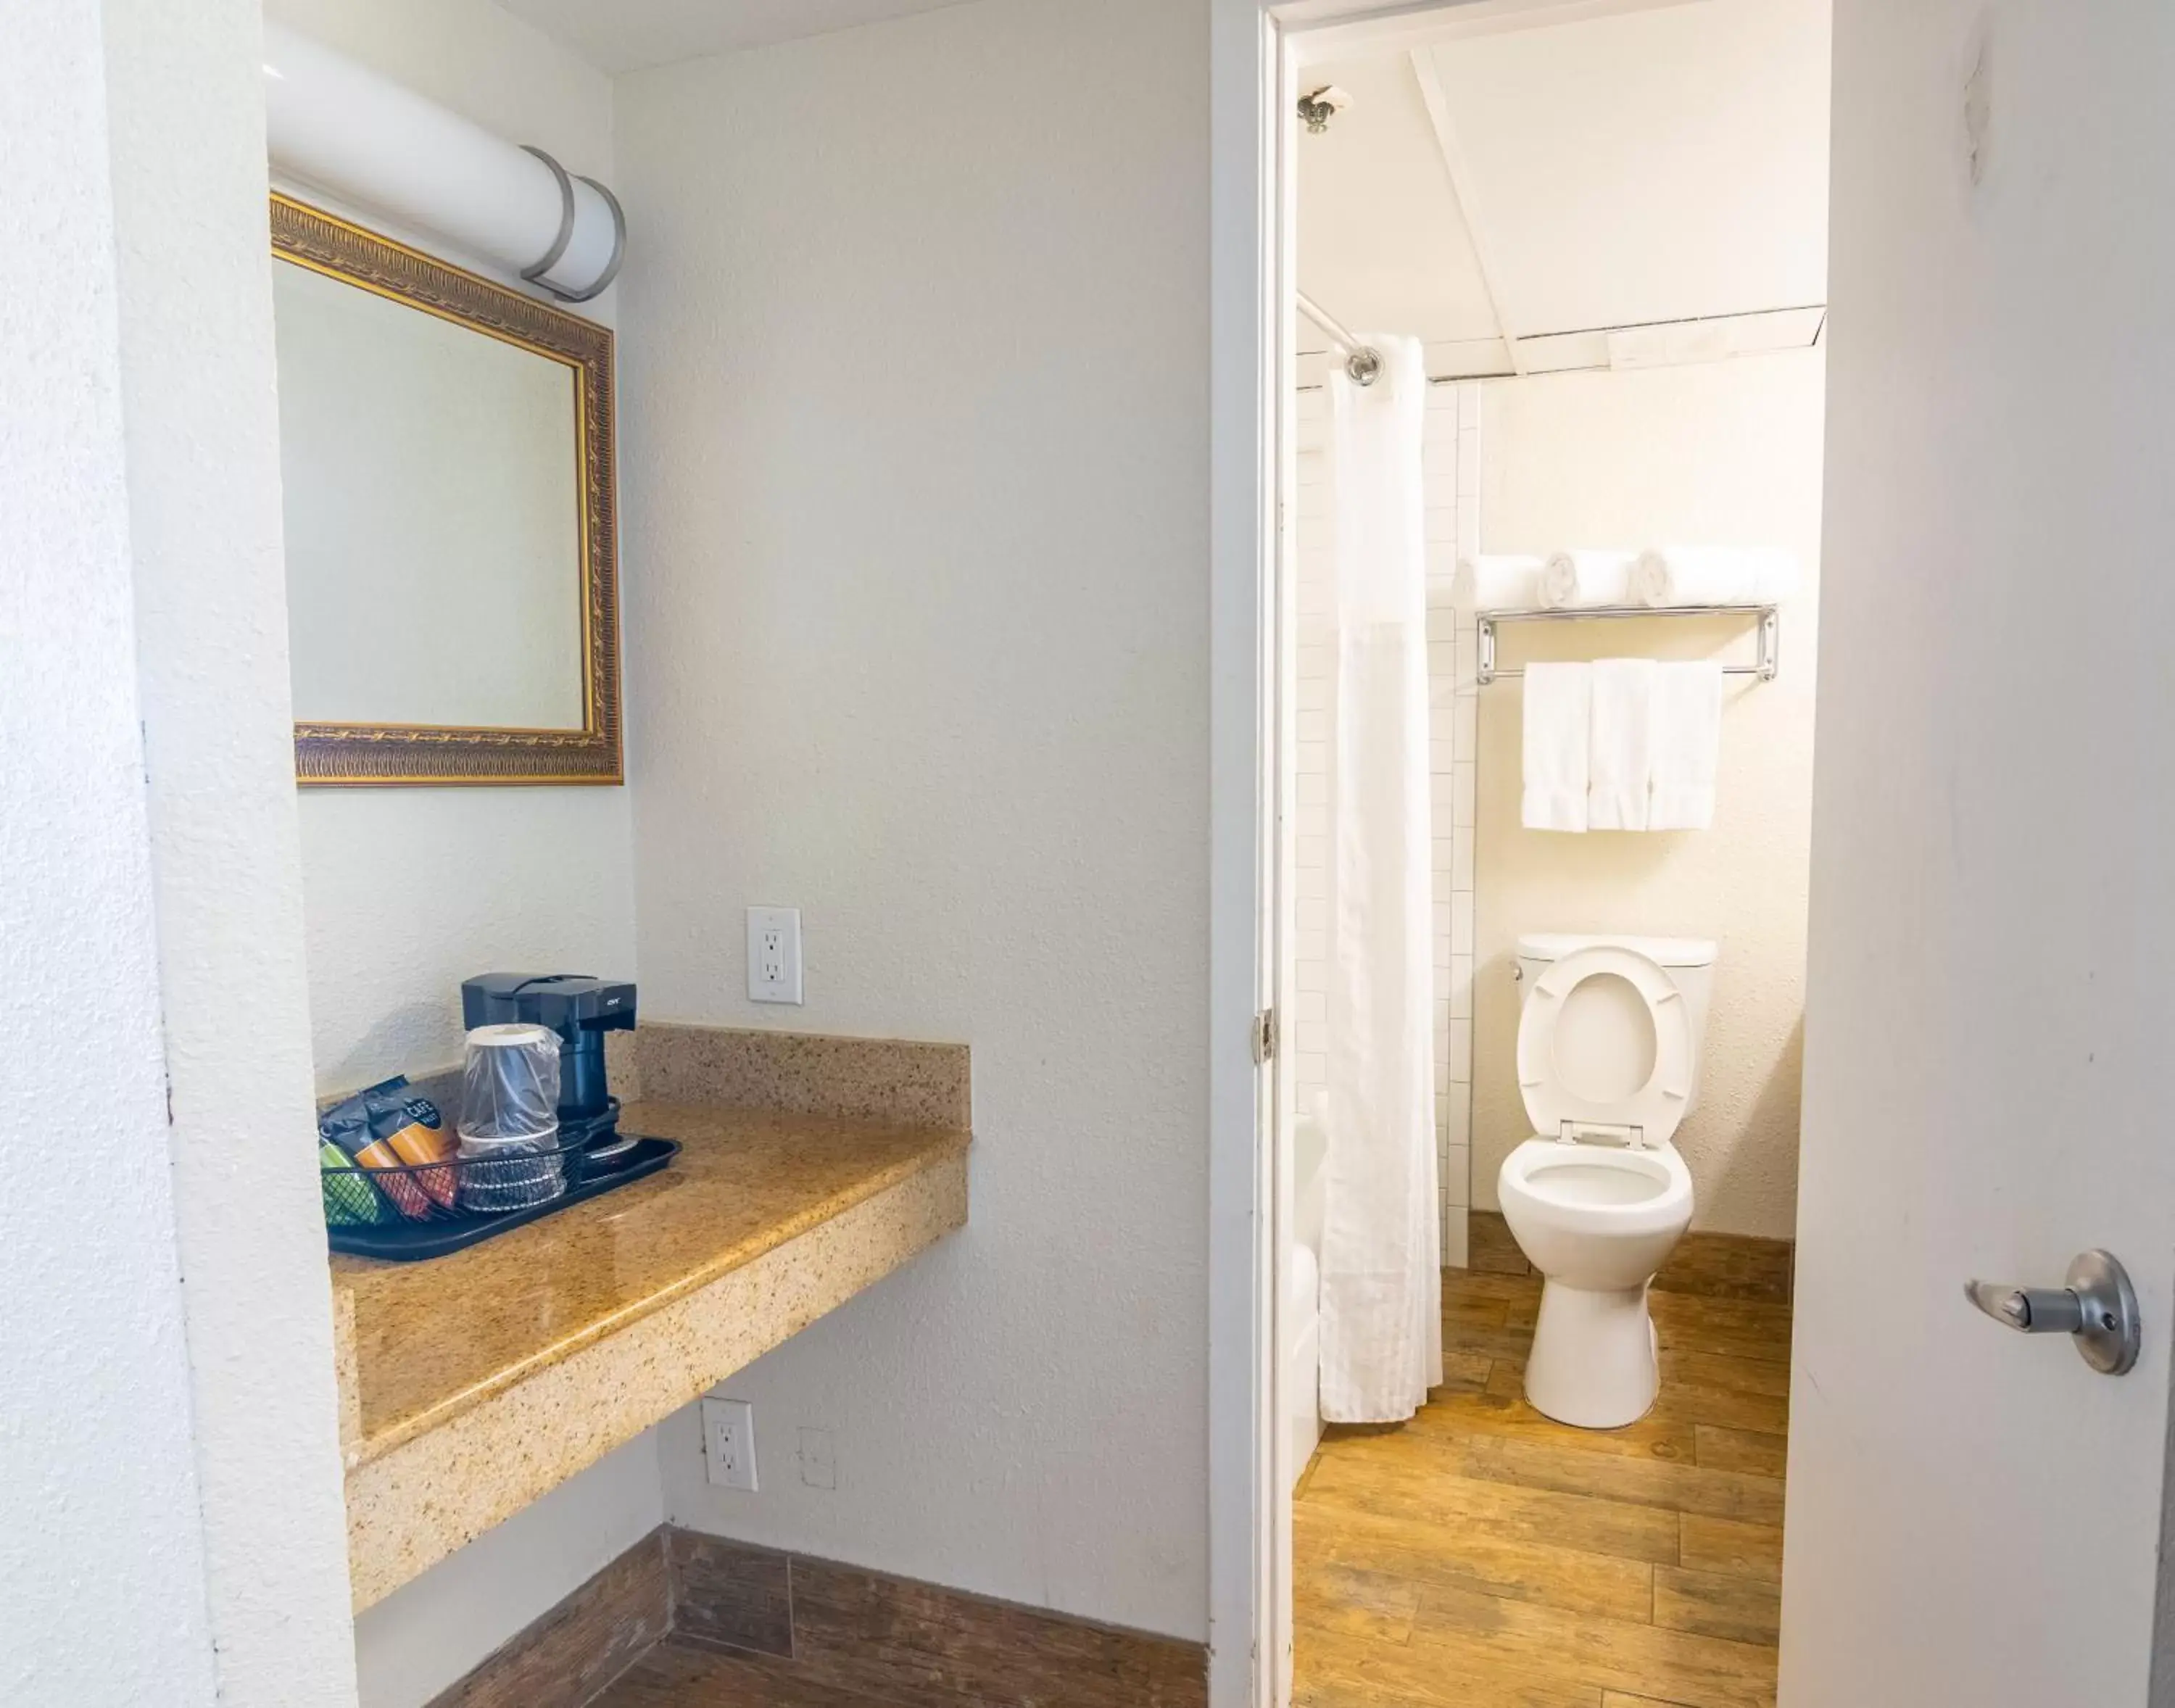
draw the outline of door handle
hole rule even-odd
[[[2134,1291],[2123,1266],[2107,1251],[2095,1249],[2080,1255],[2069,1266],[2064,1287],[2058,1288],[2014,1288],[1974,1279],[1965,1283],[1965,1294],[1981,1311],[2006,1326],[2023,1333],[2064,1333],[2070,1336],[2080,1356],[2096,1372],[2120,1376],[2135,1365],[2141,1345],[2141,1329]]]

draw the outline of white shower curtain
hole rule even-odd
[[[1321,1412],[1332,1422],[1393,1422],[1411,1417],[1441,1379],[1440,1213],[1434,1112],[1430,770],[1422,448],[1427,382],[1418,340],[1370,335],[1384,363],[1375,383],[1362,388],[1332,363],[1331,378],[1337,662],[1327,943],[1326,1220],[1321,1255]]]

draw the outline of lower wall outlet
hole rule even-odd
[[[716,1485],[755,1493],[757,1484],[751,1402],[707,1396],[702,1405],[708,1482]]]

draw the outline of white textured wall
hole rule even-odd
[[[220,1702],[229,1707],[338,1708],[354,1700],[330,1314],[317,1172],[307,1137],[312,1114],[288,683],[261,83],[261,19],[254,0],[204,0],[182,14],[155,0],[106,0],[106,16],[122,382],[174,1194],[193,1379],[192,1407]]]
[[[1516,1083],[1515,940],[1527,931],[1608,931],[1710,937],[1721,944],[1698,1109],[1676,1135],[1695,1183],[1695,1228],[1784,1239],[1793,1234],[1812,783],[1824,355],[1809,351],[1622,372],[1582,372],[1489,382],[1483,388],[1480,536],[1490,553],[1679,542],[1779,545],[1796,552],[1804,569],[1800,594],[1783,607],[1782,675],[1771,684],[1732,677],[1726,690],[1717,822],[1707,832],[1565,834],[1527,831],[1518,822],[1522,724],[1519,684],[1510,680],[1480,691],[1473,1201],[1492,1210],[1502,1158],[1532,1132]],[[1498,632],[1500,658],[1718,655],[1749,659],[1756,638],[1741,625],[1666,621],[1524,626]]]
[[[38,236],[20,246],[0,326],[0,960],[18,994],[9,1048],[25,1079],[0,1115],[0,1148],[15,1164],[0,1204],[0,1370],[5,1370],[0,1467],[8,1516],[0,1526],[0,1700],[98,1708],[210,1708],[214,1689],[173,1213],[138,699],[100,8],[87,0],[19,10],[0,60],[0,227]]]
[[[625,975],[633,973],[630,800],[624,788],[304,789],[301,797],[312,1015],[318,1088],[346,1089],[394,1071],[444,1065],[459,1055],[458,981],[476,971],[534,968]],[[485,0],[267,0],[267,13],[512,139],[547,148],[570,170],[612,181],[610,82],[544,35]],[[577,312],[610,324],[616,290]],[[445,251],[456,263],[490,274],[475,257]],[[424,234],[402,233],[419,247],[444,249]],[[630,675],[626,691],[632,701],[643,686]]]
[[[974,1051],[972,1225],[733,1380],[757,1404],[760,1495],[712,1490],[690,1413],[663,1425],[668,1513],[684,1523],[1139,1627],[1202,1637],[1207,1595],[1207,7],[1197,0],[989,0],[900,22],[621,79],[618,165],[638,245],[624,278],[628,548],[642,980],[647,1012],[686,1020],[968,1040]],[[745,1001],[742,908],[758,902],[804,908],[808,1006],[787,1011]],[[838,1488],[804,1487],[791,1457],[798,1426],[833,1432]]]

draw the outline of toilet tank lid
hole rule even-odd
[[[1521,959],[1554,962],[1579,950],[1593,946],[1619,946],[1642,955],[1665,968],[1699,968],[1713,964],[1718,947],[1713,940],[1604,934],[1536,933],[1523,935],[1517,940],[1517,956]]]

